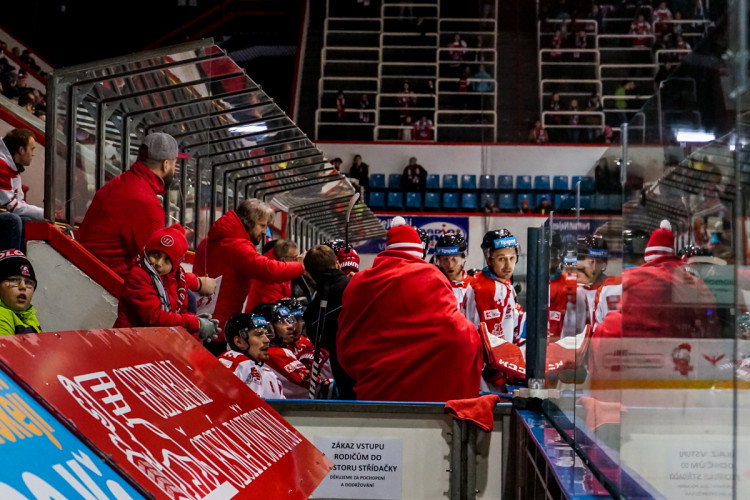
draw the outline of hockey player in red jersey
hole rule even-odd
[[[264,317],[269,324],[269,328],[271,345],[268,350],[269,357],[267,364],[278,376],[284,389],[284,393],[287,398],[304,399],[309,398],[311,374],[315,348],[308,338],[303,336],[295,329],[296,319],[288,308],[278,303],[265,303],[257,306],[253,312]],[[332,380],[328,358],[328,353],[325,349],[321,349],[319,358],[322,382],[320,384],[323,394],[327,391]]]
[[[511,281],[517,261],[519,246],[516,238],[506,228],[487,232],[481,244],[487,266],[475,276],[474,281],[466,292],[466,316],[478,327],[480,322],[486,322],[489,334],[518,345],[522,345],[525,320],[525,314],[516,300],[516,293]]]
[[[219,361],[228,368],[260,397],[266,399],[285,399],[281,383],[273,371],[263,364],[268,360],[269,336],[268,324],[263,316],[243,313],[234,316],[227,321],[225,331],[228,349],[218,357]]]
[[[481,339],[474,326],[460,313],[448,279],[435,266],[423,261],[424,247],[416,229],[406,224],[402,217],[396,217],[387,234],[385,250],[377,255],[372,266],[354,275],[344,291],[336,341],[339,363],[353,381],[357,400],[402,401],[441,401],[470,398],[478,396],[482,359]]]
[[[461,312],[465,314],[464,309],[464,299],[467,289],[474,280],[464,269],[466,259],[468,244],[462,235],[450,232],[442,234],[438,239],[435,246],[435,254],[437,258],[436,264],[450,282]]]
[[[597,292],[607,279],[609,284],[619,284],[620,277],[611,278],[606,275],[609,253],[607,242],[601,235],[587,235],[578,239],[577,273],[578,277],[578,286],[576,314],[576,333],[582,332],[587,324],[593,326],[594,322],[595,301]]]
[[[570,250],[562,257],[562,243],[559,233],[553,233],[552,241],[550,249],[550,274],[548,320],[548,337],[554,337],[553,342],[563,336],[575,335],[574,329],[575,323],[574,318],[575,312],[577,285],[576,267],[577,257],[574,250]],[[571,312],[570,316],[566,313]]]

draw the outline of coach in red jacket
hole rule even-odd
[[[213,317],[218,320],[222,329],[229,318],[242,312],[242,306],[248,294],[251,280],[256,279],[269,283],[289,281],[303,275],[304,268],[301,262],[283,262],[265,257],[258,252],[256,246],[261,243],[268,223],[272,220],[274,212],[266,203],[256,199],[247,199],[235,210],[229,211],[216,221],[197,249],[194,261],[194,271],[196,275],[207,275],[214,278],[222,276],[221,282]],[[224,350],[223,333],[215,344],[210,350],[219,349]]]
[[[248,297],[245,307],[245,312],[250,313],[258,305],[262,303],[275,302],[283,298],[288,298],[292,297],[292,281],[281,281],[267,282],[259,278],[251,280]],[[299,256],[299,251],[296,243],[287,239],[275,240],[273,247],[264,253],[263,256],[271,259],[283,262],[298,262]]]
[[[179,152],[176,140],[169,134],[158,132],[146,136],[139,150],[137,161],[126,171],[113,179],[97,191],[75,236],[82,245],[116,273],[126,279],[135,257],[140,253],[155,231],[165,226],[165,211],[157,195],[165,194],[171,183],[175,173],[177,159],[190,157]]]
[[[337,349],[339,364],[353,380],[357,400],[406,401],[422,401],[433,402],[477,397],[483,360],[480,336],[473,324],[460,313],[450,282],[437,267],[424,261],[422,244],[415,228],[402,224],[388,230],[386,249],[376,257],[373,266],[354,275],[343,293],[343,303],[338,321]]]

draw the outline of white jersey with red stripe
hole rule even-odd
[[[229,350],[219,356],[218,360],[228,368],[260,397],[264,399],[286,399],[283,390],[281,382],[273,371],[264,365],[260,365],[246,355],[236,351]]]
[[[462,276],[461,280],[449,280],[458,303],[458,307],[462,314],[466,315],[465,310],[465,305],[464,300],[468,289],[474,281],[474,277],[469,275],[465,270],[462,270]]]
[[[606,281],[606,277],[603,277],[598,280],[589,284],[579,284],[577,291],[576,318],[576,333],[582,332],[586,325],[594,325],[594,316],[596,295],[602,284]]]
[[[604,320],[605,316],[611,312],[618,310],[622,295],[622,276],[607,277],[600,287],[596,291],[594,302],[594,326],[599,324]]]
[[[516,293],[510,280],[500,280],[487,270],[483,270],[474,277],[474,282],[466,289],[465,304],[465,316],[478,327],[481,322],[485,322],[490,334],[517,345],[522,344],[522,336],[525,320],[525,313],[516,300]]]
[[[21,178],[15,166],[10,166],[7,161],[13,161],[0,158],[0,208],[16,214],[20,216],[28,217],[34,220],[42,220],[44,217],[44,212],[42,208],[27,204],[25,200]]]

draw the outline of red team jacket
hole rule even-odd
[[[308,398],[312,366],[314,359],[314,347],[308,338],[302,336],[296,346],[280,347],[270,347],[268,351],[270,357],[266,363],[279,377],[284,388],[284,395],[289,398]],[[328,352],[321,348],[319,360],[321,367],[325,365],[328,359]]]
[[[142,250],[155,230],[163,228],[165,224],[165,210],[156,195],[164,193],[164,182],[143,163],[136,162],[125,172],[114,178],[97,191],[83,221],[74,236],[82,245],[116,273],[126,280],[134,259]]]
[[[245,313],[250,313],[254,307],[261,303],[270,302],[275,302],[283,298],[291,297],[292,289],[291,281],[269,283],[258,279],[253,279],[250,284],[250,288],[245,308]],[[268,258],[273,260],[277,260],[273,248],[263,255]]]
[[[476,329],[460,312],[449,281],[437,267],[405,252],[394,250],[386,250],[377,255],[372,266],[354,275],[344,292],[336,346],[340,365],[354,381],[354,389],[358,400],[402,401],[441,401],[470,398],[478,396],[482,364],[481,340]]]
[[[223,276],[214,312],[212,317],[219,320],[222,330],[228,319],[242,311],[242,306],[248,294],[252,278],[268,283],[290,281],[303,274],[304,268],[300,262],[280,262],[260,255],[256,249],[236,212],[233,210],[226,213],[214,223],[207,236],[201,242],[196,252],[194,262],[194,273],[201,276],[206,275],[213,278]],[[220,332],[218,341],[224,341],[224,335]]]
[[[178,284],[176,278],[176,272],[171,272],[161,278],[171,302],[171,312],[167,312],[162,309],[161,303],[150,276],[145,270],[137,266],[133,266],[128,275],[118,306],[118,316],[113,328],[125,328],[149,326],[182,326],[192,333],[199,332],[199,320],[194,314],[186,312],[186,297],[181,301],[178,297]],[[197,279],[192,273],[185,273],[186,281],[189,289],[191,282],[195,286]]]

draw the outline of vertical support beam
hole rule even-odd
[[[541,228],[531,226],[527,231],[528,250],[527,255],[527,309],[526,332],[526,371],[527,381],[538,380],[544,381],[546,368],[547,317],[549,290],[549,237],[545,238],[545,234]]]

